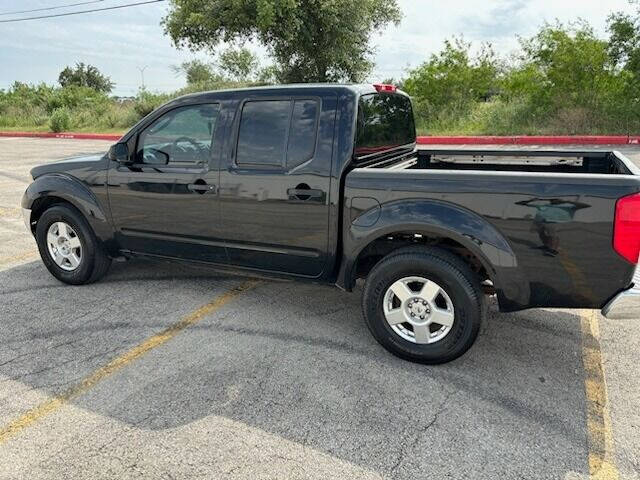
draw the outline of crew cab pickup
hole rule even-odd
[[[495,295],[502,312],[541,307],[601,309],[607,317],[636,318],[640,307],[640,277],[637,268],[640,245],[640,182],[639,169],[620,153],[595,151],[485,151],[417,149],[411,98],[389,85],[319,85],[269,87],[211,92],[185,96],[167,103],[136,124],[107,154],[46,164],[32,169],[33,181],[21,201],[27,227],[35,236],[43,262],[56,278],[71,285],[93,282],[106,273],[112,259],[141,255],[203,263],[216,267],[331,284],[350,292],[363,279],[362,309],[369,330],[385,348],[404,359],[426,363],[445,363],[463,354],[475,341],[484,314],[487,295]]]

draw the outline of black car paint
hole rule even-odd
[[[382,205],[365,211],[353,221],[344,223],[344,247],[340,281],[347,283],[354,277],[350,270],[360,251],[373,240],[398,232],[409,232],[452,239],[469,249],[482,263],[497,288],[501,309],[506,311],[535,307],[567,307],[600,308],[617,292],[629,286],[634,267],[612,249],[612,239],[615,202],[619,197],[638,192],[639,182],[635,177],[580,174],[551,174],[508,172],[406,170],[394,172],[370,169],[356,169],[347,174],[344,198],[345,206],[355,198],[375,198]],[[523,200],[542,199],[551,205],[560,201],[568,203],[578,200],[587,206],[578,219],[553,223],[555,254],[549,252],[540,237],[540,231],[546,224],[534,208],[523,205]],[[358,220],[373,214],[379,219],[371,226],[358,226]]]
[[[358,97],[376,91],[370,86],[311,85],[214,92],[181,97],[154,111],[121,138],[133,153],[138,133],[165,112],[183,105],[219,103],[221,110],[214,136],[214,146],[208,169],[182,169],[126,164],[109,160],[108,156],[78,159],[35,167],[31,172],[35,179],[26,192],[21,206],[32,209],[46,198],[57,197],[77,206],[113,256],[123,253],[146,254],[208,263],[229,268],[248,269],[286,277],[311,279],[350,290],[355,282],[354,264],[365,247],[378,238],[401,232],[447,237],[468,248],[480,261],[495,284],[502,311],[542,306],[597,308],[630,284],[634,267],[616,253],[611,246],[615,199],[640,191],[640,180],[634,175],[619,175],[429,170],[389,171],[352,167]],[[314,159],[289,172],[284,169],[240,169],[233,161],[238,124],[237,110],[248,98],[320,98],[323,108]],[[541,213],[546,205],[570,205],[578,199],[582,210],[578,218],[548,226]],[[187,188],[197,181],[216,187],[204,196]],[[298,196],[301,185],[319,194],[309,198]],[[541,238],[550,238],[557,251],[551,255]],[[530,206],[537,198],[542,205]]]
[[[99,240],[103,242],[111,252],[115,253],[114,231],[109,212],[106,182],[109,161],[105,155],[95,155],[84,157],[79,157],[38,166],[31,170],[31,174],[35,181],[30,184],[26,190],[22,199],[22,207],[37,210],[40,203],[44,204],[52,199],[59,199],[74,205],[85,217]]]

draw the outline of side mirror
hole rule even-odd
[[[110,160],[116,161],[120,163],[130,163],[128,145],[125,143],[116,143],[110,147],[108,156]]]
[[[144,164],[164,166],[168,164],[169,160],[169,154],[161,150],[153,148],[147,148],[144,152]]]

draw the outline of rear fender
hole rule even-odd
[[[493,282],[501,302],[508,310],[513,301],[518,304],[528,301],[529,295],[529,285],[521,276],[516,257],[507,240],[493,225],[480,216],[459,206],[442,201],[416,199],[390,202],[360,213],[354,218],[347,212],[346,218],[353,218],[349,223],[345,221],[343,259],[337,281],[337,285],[350,291],[355,281],[355,268],[358,257],[363,250],[374,241],[385,236],[400,233],[414,233],[430,237],[447,238],[455,241],[467,248],[483,265]]]

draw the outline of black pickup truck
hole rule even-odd
[[[72,159],[36,167],[22,203],[26,224],[35,236],[43,262],[56,278],[72,285],[95,281],[106,273],[112,259],[142,255],[204,263],[226,268],[332,284],[351,292],[359,279],[364,279],[362,306],[366,322],[374,337],[392,353],[409,360],[426,363],[448,362],[464,353],[474,342],[484,315],[486,295],[496,294],[502,312],[539,307],[602,308],[605,315],[620,318],[637,317],[640,306],[640,274],[634,279],[640,246],[640,170],[618,152],[572,151],[510,151],[418,150],[410,97],[388,85],[295,85],[203,93],[185,96],[164,105],[139,122],[105,155]]]

